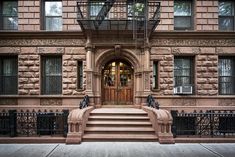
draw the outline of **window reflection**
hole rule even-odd
[[[62,30],[62,2],[60,1],[46,1],[45,4],[45,29],[48,30],[55,31]]]
[[[232,1],[220,1],[219,4],[219,30],[233,30],[234,28],[234,2]]]
[[[2,17],[3,29],[6,30],[17,30],[18,28],[18,2],[16,1],[5,1],[3,2],[2,11]]]

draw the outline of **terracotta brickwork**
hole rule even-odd
[[[196,29],[199,30],[218,30],[218,0],[210,0],[204,1],[206,0],[197,0],[196,3]]]
[[[40,0],[19,0],[18,3],[18,29],[22,31],[36,31],[40,30]]]
[[[159,25],[158,26],[156,30],[174,30],[174,1],[172,0],[163,0],[158,2],[161,2],[160,16],[160,20],[161,20]]]
[[[79,25],[77,21],[77,9],[76,0],[64,0],[62,1],[63,9],[63,30],[81,30]]]

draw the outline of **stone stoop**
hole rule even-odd
[[[82,136],[82,141],[157,141],[158,139],[155,132],[154,128],[153,128],[149,118],[147,112],[144,111],[140,109],[128,108],[102,108],[100,109],[96,109],[91,112],[87,122],[83,137]]]

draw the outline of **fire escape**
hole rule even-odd
[[[92,35],[97,34],[101,34],[106,31],[113,32],[125,34],[131,34],[135,43],[138,44],[145,44],[151,36],[153,32],[156,28],[160,21],[159,19],[160,11],[160,2],[156,2],[155,0],[77,0],[77,12],[78,16],[77,20],[81,28],[85,35],[92,34]]]

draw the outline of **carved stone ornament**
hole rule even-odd
[[[0,40],[0,46],[84,46],[85,42],[85,40],[81,39],[6,39],[4,40]]]
[[[18,105],[18,103],[17,99],[11,98],[0,98],[0,105]]]
[[[196,99],[172,99],[174,107],[175,106],[196,106]]]
[[[152,41],[151,39],[152,46],[185,46],[189,47],[194,46],[222,46],[220,45],[227,46],[235,46],[235,39],[214,39],[210,40],[202,39],[153,39]]]
[[[62,104],[62,99],[54,98],[44,98],[40,99],[40,105],[43,106],[61,106]]]

